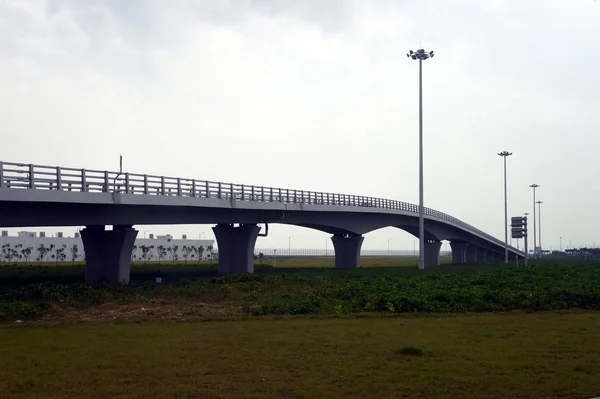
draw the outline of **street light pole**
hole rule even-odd
[[[291,256],[291,238],[292,238],[295,236],[293,235],[289,236],[288,237],[288,257]]]
[[[559,252],[562,252],[562,237],[559,237],[560,241],[559,248]]]
[[[419,49],[415,51],[411,50],[407,53],[407,57],[411,58],[419,61],[419,239],[420,243],[419,248],[419,269],[424,269],[425,265],[424,257],[425,249],[424,215],[423,173],[423,120],[422,89],[422,61],[435,56],[433,51],[426,52],[424,49]]]
[[[497,154],[503,157],[504,163],[504,198],[505,226],[505,263],[508,264],[508,218],[507,213],[508,215],[507,208],[507,180],[506,161],[508,156],[513,155],[507,151],[503,151]]]
[[[533,256],[535,260],[537,252],[537,248],[536,239],[537,241],[536,232],[536,212],[535,207],[536,201],[536,197],[535,192],[536,194],[536,188],[540,186],[537,184],[533,184],[529,186],[534,189],[533,190],[533,224],[534,232],[533,230],[534,247]]]
[[[393,238],[388,238],[387,243],[387,255],[388,259],[390,255],[390,242],[392,239]]]
[[[543,252],[542,247],[542,243],[541,224],[541,203],[542,205],[543,201],[538,201],[536,202],[538,205],[538,226],[539,242],[538,242],[540,250],[540,258],[542,258]]]

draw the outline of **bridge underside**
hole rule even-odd
[[[254,246],[259,232],[258,223],[281,223],[312,228],[331,234],[335,253],[335,268],[358,268],[360,264],[360,252],[364,234],[385,227],[394,226],[418,237],[418,219],[411,215],[366,208],[356,208],[350,212],[337,209],[327,210],[323,208],[290,210],[278,209],[241,208],[242,204],[231,204],[231,208],[183,206],[90,203],[3,201],[0,210],[0,225],[8,227],[53,226],[89,226],[81,232],[86,256],[86,281],[98,281],[129,282],[130,257],[137,232],[132,225],[183,224],[215,224],[214,231],[219,249],[219,271],[223,273],[253,273]],[[452,250],[452,261],[456,264],[503,260],[503,248],[464,231],[452,224],[426,218],[425,267],[439,266],[439,254],[442,240],[449,240]],[[114,230],[105,230],[105,225],[112,225]],[[122,198],[115,194],[115,202]],[[517,255],[511,251],[512,260]]]
[[[128,284],[130,277],[130,260],[134,242],[138,232],[129,225],[115,225],[112,230],[105,230],[105,226],[91,225],[80,231],[86,255],[86,281],[91,283],[105,281]],[[261,228],[255,224],[218,224],[213,229],[219,248],[219,262],[218,269],[220,273],[254,273],[254,248]],[[335,250],[335,269],[354,269],[360,267],[360,252],[364,237],[360,235],[347,233],[332,235],[331,239]],[[499,261],[503,259],[501,254],[479,247],[475,244],[458,241],[451,243],[453,264]],[[425,267],[434,267],[439,265],[441,242],[436,240],[428,240],[425,245]]]

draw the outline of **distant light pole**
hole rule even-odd
[[[389,258],[390,254],[390,242],[392,239],[391,237],[387,239],[387,255]]]
[[[292,236],[288,236],[288,256],[291,256],[291,238],[292,238],[296,235],[290,235]]]
[[[506,161],[508,156],[513,155],[507,151],[503,151],[497,154],[503,157],[504,163],[504,205],[505,221],[504,225],[505,229],[505,263],[508,264],[508,228],[507,195],[507,178]]]
[[[419,256],[419,269],[424,269],[425,262],[424,258],[425,248],[424,215],[424,205],[423,182],[423,116],[422,73],[422,61],[435,56],[433,51],[426,52],[424,49],[419,49],[415,51],[410,50],[406,57],[408,57],[419,61],[419,239],[420,243]]]
[[[559,252],[562,252],[562,237],[559,237],[560,241],[559,248]]]
[[[534,246],[534,250],[533,254],[535,259],[536,257],[537,252],[537,248],[536,239],[537,241],[536,232],[536,212],[535,208],[536,200],[536,188],[540,186],[537,184],[533,184],[528,187],[534,188],[533,189],[533,225],[534,230],[533,232]]]
[[[542,201],[538,201],[536,202],[538,205],[538,228],[539,240],[540,258],[541,258],[543,254],[542,245],[541,223],[541,204],[544,202]]]

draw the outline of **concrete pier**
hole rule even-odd
[[[131,225],[121,225],[113,226],[113,230],[105,230],[105,226],[101,225],[93,225],[81,230],[81,238],[83,243],[86,256],[85,277],[86,282],[91,283],[104,281],[117,283],[128,284],[130,280],[130,273],[131,255],[138,231],[133,229]]]
[[[425,267],[432,267],[440,265],[440,261],[439,257],[440,251],[442,244],[442,242],[438,241],[425,241],[425,246],[424,259]]]
[[[345,269],[360,268],[360,252],[364,237],[359,235],[335,235],[331,237],[333,243],[335,254],[335,268]]]
[[[479,248],[475,245],[469,244],[466,250],[466,262],[469,263],[477,263],[478,261],[478,253]]]
[[[254,273],[254,251],[255,245],[260,229],[259,225],[253,224],[242,224],[237,227],[232,224],[219,224],[213,228],[219,251],[219,260],[218,269],[219,273]]]
[[[450,241],[450,245],[452,253],[452,264],[461,264],[466,263],[467,259],[467,248],[469,244],[463,241]]]

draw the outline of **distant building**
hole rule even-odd
[[[2,231],[0,238],[0,262],[41,262],[80,261],[85,260],[85,254],[83,244],[79,233],[75,233],[75,237],[65,237],[61,231],[52,237],[47,237],[44,231],[39,233],[24,231],[18,232],[16,236],[9,236],[8,231]],[[177,239],[170,235],[155,236],[151,233],[148,238],[137,238],[132,253],[132,261],[156,261],[212,259],[214,255],[213,249],[215,240],[187,239],[187,235],[183,235],[181,239]]]

